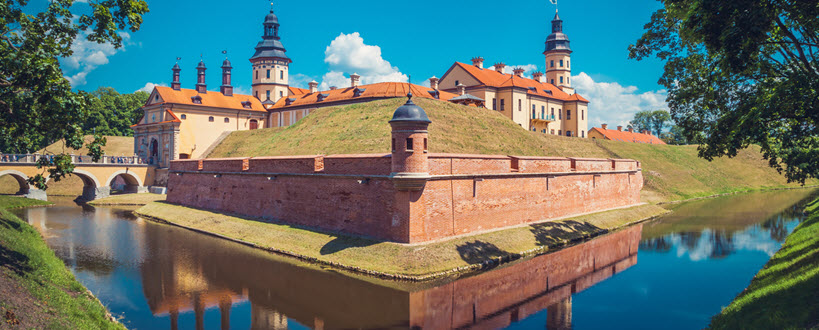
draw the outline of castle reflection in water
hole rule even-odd
[[[179,240],[178,234],[159,226],[145,226],[147,243],[151,246],[168,245],[158,250],[178,252],[172,255],[164,254],[147,256],[141,267],[143,289],[151,310],[156,315],[170,314],[170,328],[176,329],[179,313],[195,312],[196,328],[204,328],[204,310],[219,306],[223,328],[229,328],[231,304],[249,301],[251,306],[251,327],[255,329],[287,329],[288,318],[315,329],[358,328],[501,328],[547,308],[547,329],[569,329],[572,321],[572,294],[583,290],[636,264],[642,224],[549,254],[540,256],[476,275],[433,285],[422,284],[392,287],[320,270],[310,269],[271,259],[266,252],[237,253],[209,240]]]

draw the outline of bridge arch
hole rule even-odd
[[[19,184],[19,190],[17,194],[26,194],[30,188],[29,184],[27,180],[28,176],[22,172],[15,170],[4,170],[0,172],[0,177],[8,175],[12,176]]]
[[[125,182],[125,187],[124,191],[128,193],[134,193],[145,192],[147,189],[143,186],[143,182],[144,182],[140,176],[126,169],[127,170],[120,170],[113,173],[106,181],[106,187],[112,188],[117,177],[121,177]]]
[[[107,197],[110,195],[110,187],[102,184],[94,174],[83,169],[75,168],[72,174],[78,176],[83,182],[83,188],[82,199],[91,200]],[[50,182],[50,177],[46,177],[46,183]]]

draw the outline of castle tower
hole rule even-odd
[[[278,33],[280,24],[271,7],[270,13],[265,18],[263,23],[264,31],[261,41],[257,44],[255,53],[250,59],[253,71],[252,76],[252,85],[253,95],[262,101],[270,100],[271,102],[275,102],[281,98],[288,96],[289,74],[289,65],[292,61],[285,55],[286,51],[281,42]]]
[[[222,69],[222,84],[220,87],[221,93],[226,96],[233,96],[233,88],[231,84],[231,73],[232,67],[230,61],[227,59],[225,59],[221,67]]]
[[[421,190],[429,178],[428,149],[428,126],[431,122],[422,108],[414,104],[411,99],[413,94],[409,93],[407,102],[403,105],[396,109],[392,118],[389,122],[391,126],[392,166],[391,176],[397,190]]]
[[[172,69],[173,75],[171,86],[172,89],[177,90],[181,90],[180,75],[181,69],[177,62]]]
[[[195,89],[200,93],[207,93],[206,79],[205,74],[206,69],[207,69],[204,62],[200,61],[196,68],[197,70],[197,82],[195,86],[196,87]]]
[[[567,36],[563,32],[562,26],[563,22],[556,13],[552,23],[552,32],[547,38],[545,43],[546,47],[544,52],[546,65],[545,76],[547,82],[559,87],[565,92],[570,94],[574,94],[574,90],[571,86],[570,78],[571,74],[570,59],[570,55],[572,52],[570,48],[570,42]]]

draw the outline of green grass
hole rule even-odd
[[[663,214],[667,210],[655,205],[644,205],[526,226],[420,245],[407,245],[325,233],[281,224],[276,224],[164,203],[150,203],[134,213],[184,227],[212,233],[253,244],[258,247],[348,269],[401,278],[418,279],[428,279],[456,269],[466,271],[480,268],[482,263],[502,258],[515,258],[526,255],[544,252],[554,247],[609,231],[633,222]]]
[[[430,152],[542,156],[626,158],[642,161],[645,186],[643,193],[644,201],[656,203],[738,192],[800,186],[787,183],[784,177],[768,166],[756,146],[743,150],[734,158],[722,158],[709,162],[697,157],[697,146],[662,146],[564,137],[528,132],[496,111],[418,98],[415,102],[424,108],[431,120],[429,148]],[[390,129],[388,121],[396,108],[406,101],[402,98],[318,109],[290,127],[233,132],[210,154],[209,158],[327,154],[368,153],[389,153]],[[816,184],[816,179],[807,184]]]
[[[128,194],[114,195],[88,202],[87,204],[98,206],[105,205],[145,205],[152,202],[165,200],[167,195],[162,194],[142,193],[137,194]]]
[[[7,210],[11,208],[45,205],[50,203],[15,197],[0,196],[0,262],[0,270],[4,278],[0,280],[6,283],[17,283],[24,291],[13,297],[7,296],[7,292],[0,296],[0,305],[5,310],[13,311],[22,324],[34,327],[87,329],[94,328],[125,328],[120,324],[109,320],[104,306],[95,298],[86,293],[86,289],[75,278],[62,262],[47,245],[36,229]]]
[[[819,327],[819,198],[808,204],[805,211],[809,214],[807,220],[800,224],[786,240],[782,247],[753,279],[747,289],[737,296],[735,300],[718,315],[712,319],[711,329],[795,329]]]

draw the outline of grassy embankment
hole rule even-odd
[[[115,205],[145,205],[152,202],[163,201],[166,199],[166,195],[149,193],[140,193],[138,194],[129,194],[115,195],[88,202],[87,204],[96,206]]]
[[[163,203],[151,203],[135,211],[137,214],[194,230],[211,233],[257,247],[333,266],[374,275],[412,280],[423,280],[458,272],[475,270],[524,256],[537,254],[622,227],[631,223],[661,215],[667,211],[659,206],[647,204],[629,208],[573,217],[561,220],[506,229],[477,235],[420,245],[406,245],[327,233],[281,224],[265,222],[261,219],[250,219]]]
[[[754,278],[746,289],[737,296],[735,300],[718,315],[712,319],[711,328],[716,329],[790,329],[803,328],[814,329],[819,327],[819,198],[807,205],[805,212],[809,214],[807,220],[802,222],[788,238],[780,249]]]
[[[104,306],[84,288],[48,246],[35,229],[7,210],[11,208],[46,205],[50,203],[16,197],[0,196],[0,293],[0,312],[6,325],[24,328],[72,328],[76,329],[105,328],[124,328],[122,325],[109,319],[108,313]]]
[[[696,146],[663,146],[562,137],[525,131],[497,111],[462,106],[444,102],[415,98],[416,103],[424,108],[431,120],[429,150],[435,152],[543,156],[626,158],[642,161],[645,181],[643,200],[654,203],[688,199],[736,192],[800,186],[789,183],[763,160],[757,146],[741,151],[736,158],[721,158],[711,162],[698,158]],[[231,157],[361,153],[384,153],[389,151],[390,127],[387,123],[395,109],[404,103],[406,99],[392,99],[367,103],[319,109],[290,127],[232,132],[208,157]]]

